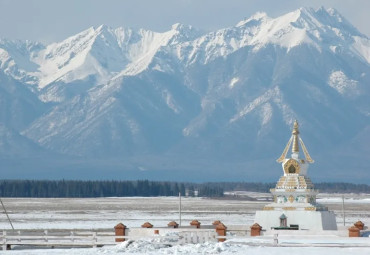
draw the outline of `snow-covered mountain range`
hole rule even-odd
[[[259,13],[231,27],[211,32],[205,32],[186,25],[176,24],[167,32],[160,33],[142,29],[136,30],[122,27],[114,29],[106,26],[92,27],[63,41],[46,45],[36,42],[0,39],[0,155],[3,167],[2,178],[126,178],[144,178],[176,180],[275,180],[281,173],[280,166],[275,161],[287,143],[294,118],[300,122],[302,137],[316,162],[312,167],[311,178],[328,181],[369,181],[370,171],[370,39],[362,34],[334,9],[301,8],[276,18],[270,18],[264,13]]]

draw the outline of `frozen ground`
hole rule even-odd
[[[119,221],[130,227],[138,227],[146,221],[150,221],[155,227],[166,226],[168,222],[174,220],[179,222],[178,209],[178,197],[161,197],[149,198],[136,197],[132,198],[53,199],[5,198],[3,200],[15,229],[112,229]],[[0,254],[89,254],[213,254],[244,254],[248,253],[259,254],[323,254],[328,255],[333,254],[337,255],[346,254],[369,254],[369,248],[356,247],[352,248],[324,247],[281,247],[249,246],[245,244],[226,243],[222,244],[210,243],[199,245],[189,245],[166,248],[147,240],[141,240],[127,247],[123,244],[113,247],[105,247],[98,249],[68,249],[13,251],[0,252]],[[210,224],[215,220],[221,220],[226,225],[252,225],[255,211],[261,209],[268,201],[269,194],[253,193],[246,193],[258,201],[208,199],[200,198],[182,198],[182,225],[188,225],[191,220],[198,219],[201,223],[206,225]],[[370,195],[345,194],[346,225],[351,225],[356,221],[361,219],[368,227],[370,223]],[[342,199],[340,194],[320,194],[318,201],[326,205],[337,214],[338,227],[343,225],[342,208]],[[0,216],[0,229],[11,229],[3,211]]]

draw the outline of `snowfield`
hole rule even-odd
[[[123,198],[113,197],[107,198],[69,199],[63,198],[4,198],[3,200],[13,224],[16,229],[109,229],[113,232],[113,227],[120,222],[130,227],[138,227],[148,220],[156,227],[165,227],[169,221],[175,220],[179,223],[178,208],[178,197],[154,197],[150,198],[138,197]],[[74,254],[78,255],[91,254],[248,254],[323,254],[327,255],[356,254],[368,254],[370,240],[366,238],[352,239],[329,236],[279,236],[279,244],[285,247],[274,247],[270,239],[249,238],[247,243],[243,237],[233,236],[224,243],[207,242],[202,244],[171,245],[152,239],[143,239],[135,241],[127,241],[115,246],[107,246],[100,248],[48,249],[33,249],[23,250],[19,247],[13,247],[13,251],[0,251],[0,254]],[[231,200],[200,198],[182,198],[182,225],[187,226],[192,219],[197,219],[204,225],[209,225],[215,220],[220,220],[226,225],[252,225],[255,211],[261,209],[270,195],[265,193],[241,192],[237,194],[244,194],[257,199],[257,201],[247,201],[240,199]],[[366,227],[370,224],[370,216],[369,207],[370,195],[364,194],[345,194],[346,226],[348,227],[358,220],[364,221]],[[318,201],[324,204],[336,213],[338,226],[343,226],[341,194],[320,194]],[[11,229],[3,213],[0,218],[1,229]],[[351,243],[351,247],[347,247]]]

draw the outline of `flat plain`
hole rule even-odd
[[[113,229],[120,222],[129,227],[139,227],[147,220],[157,227],[166,226],[168,222],[173,221],[180,222],[179,207],[179,197],[104,197],[102,198],[2,198],[3,202],[15,229]],[[189,225],[190,221],[196,219],[207,226],[216,220],[220,220],[226,225],[252,225],[255,211],[262,209],[271,197],[269,193],[244,192],[230,199],[219,199],[188,197],[181,197],[181,222],[182,226]],[[355,221],[362,220],[368,227],[370,224],[370,194],[344,194],[344,207],[346,226],[352,225]],[[320,194],[317,201],[336,213],[338,226],[343,226],[343,207],[342,194]],[[2,208],[0,216],[0,229],[11,229],[11,227]],[[256,200],[243,199],[247,196]]]

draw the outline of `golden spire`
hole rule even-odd
[[[293,126],[292,136],[293,138],[292,153],[298,153],[299,151],[299,139],[298,134],[299,136],[298,123],[296,119]]]
[[[314,161],[310,156],[302,140],[299,136],[299,131],[298,127],[299,127],[297,120],[295,120],[294,123],[293,128],[292,135],[287,144],[282,154],[276,161],[280,163],[283,163],[286,158],[287,153],[292,143],[292,153],[299,153],[299,145],[300,143],[307,162],[312,163],[314,163]]]

